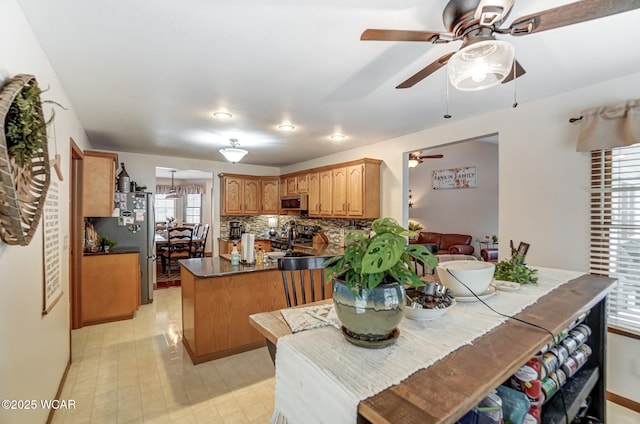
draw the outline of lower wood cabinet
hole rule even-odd
[[[82,275],[80,287],[81,311],[81,319],[82,325],[87,325],[132,318],[134,313],[140,305],[140,282],[139,253],[111,253],[107,254],[82,256]]]

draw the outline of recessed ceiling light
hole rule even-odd
[[[329,137],[332,141],[341,141],[345,139],[346,137],[345,135],[338,133],[334,134]]]
[[[230,113],[221,111],[219,111],[213,113],[213,116],[219,119],[228,119],[232,118],[232,115]]]
[[[280,125],[277,128],[283,131],[291,131],[295,130],[295,126],[289,123],[284,123]]]

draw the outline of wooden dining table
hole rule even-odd
[[[428,423],[454,423],[461,418],[493,390],[504,382],[543,347],[551,342],[551,336],[544,331],[514,320],[508,320],[493,330],[456,350],[427,368],[421,369],[402,382],[360,402],[358,406],[358,422],[423,424]],[[515,317],[537,323],[557,335],[566,328],[579,316],[590,310],[589,319],[601,327],[594,330],[591,339],[594,351],[594,360],[601,364],[600,376],[592,392],[594,406],[604,417],[605,399],[604,366],[606,347],[606,296],[614,287],[615,279],[585,274],[566,283],[540,298],[538,302],[527,307]],[[250,324],[268,340],[276,346],[279,338],[293,334],[279,310],[250,315]],[[332,300],[326,300],[316,303],[328,303]]]

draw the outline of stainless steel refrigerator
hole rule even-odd
[[[96,218],[94,222],[94,229],[101,235],[106,235],[117,242],[114,250],[137,250],[139,253],[141,278],[140,283],[140,296],[142,305],[153,302],[153,288],[155,276],[155,222],[152,193],[136,192],[132,193],[115,193],[115,217],[107,218]]]

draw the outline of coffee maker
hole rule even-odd
[[[234,221],[229,223],[230,228],[229,231],[229,238],[232,240],[237,240],[241,239],[241,236],[244,231],[243,225],[238,221]]]

